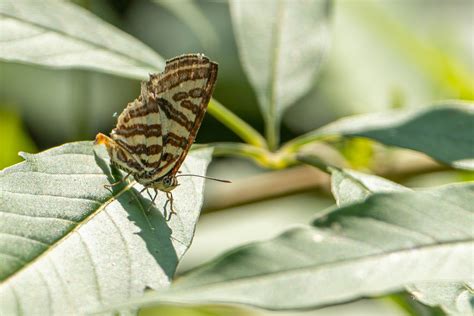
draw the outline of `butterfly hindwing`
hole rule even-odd
[[[117,143],[125,149],[138,160],[143,167],[142,172],[151,171],[158,167],[161,159],[162,147],[162,135],[161,122],[159,108],[155,103],[149,101],[149,96],[146,90],[146,84],[143,83],[140,97],[129,104],[119,117],[116,128],[112,131],[111,136]]]

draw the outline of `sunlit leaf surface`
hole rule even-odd
[[[435,306],[440,306],[444,311],[450,315],[467,315],[472,309],[471,305],[474,300],[473,292],[474,286],[474,281],[465,280],[461,282],[428,282],[419,282],[415,284],[408,285],[406,288],[416,299],[428,305]],[[332,181],[331,188],[338,204],[341,205],[353,203],[360,201],[375,193],[386,192],[400,192],[409,191],[409,189],[388,180],[372,175],[365,174],[351,170],[341,170],[333,168],[331,171],[332,175]],[[445,222],[450,224],[450,221]]]
[[[449,315],[458,316],[471,315],[474,310],[474,280],[461,282],[420,282],[415,285],[411,285],[407,287],[413,297],[427,305],[434,306],[439,306]]]
[[[388,180],[377,176],[366,174],[352,170],[344,169],[331,168],[331,190],[335,198],[338,205],[342,206],[363,200],[367,197],[374,193],[389,192],[398,192],[409,191],[410,189]]]
[[[474,222],[472,198],[474,191],[474,183],[458,185],[451,185],[421,192],[402,192],[373,194],[363,201],[333,210],[323,217],[316,219],[312,226],[297,227],[271,240],[247,245],[229,252],[180,278],[170,290],[148,295],[125,306],[136,306],[168,301],[175,302],[211,302],[240,303],[272,309],[304,309],[342,302],[366,296],[379,295],[400,289],[405,285],[421,281],[466,280],[474,276],[474,267],[471,260],[474,252]]]
[[[175,206],[178,213],[168,223],[162,218],[163,205],[166,200],[164,193],[159,195],[155,206],[147,211],[151,201],[137,193],[142,188],[134,183],[120,185],[111,192],[103,186],[116,180],[113,175],[119,176],[116,171],[111,173],[104,149],[99,146],[94,149],[90,141],[68,144],[34,155],[24,154],[26,161],[6,169],[0,172],[0,290],[0,315],[46,315],[53,314],[62,315],[83,313],[88,310],[115,303],[142,294],[146,288],[159,289],[168,286],[176,268],[177,263],[190,244],[202,202],[203,179],[188,177],[180,179],[181,185],[174,190]],[[210,159],[210,150],[202,149],[189,154],[182,168],[187,173],[204,175]]]
[[[342,119],[301,137],[292,143],[301,144],[316,141],[329,136],[366,137],[387,145],[401,147],[419,151],[456,168],[474,170],[474,139],[473,135],[474,119],[474,108],[471,103],[447,102],[433,107],[416,110],[395,111],[386,113],[366,114]]]

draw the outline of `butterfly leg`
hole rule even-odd
[[[148,208],[147,207],[146,213],[150,213],[149,212],[152,207],[153,206],[158,194],[158,190],[155,189],[155,195],[152,199],[151,196],[151,195],[147,189],[147,192],[151,199],[151,202]]]
[[[173,206],[173,196],[171,192],[166,192],[167,197],[167,201],[164,206],[164,216],[167,222],[168,221],[169,221],[174,213],[175,215],[176,213]],[[169,214],[167,214],[166,209],[166,207],[169,203],[170,205],[170,210]]]
[[[108,189],[112,189],[111,188],[126,181],[128,177],[133,173],[131,172],[130,171],[127,175],[118,181],[111,184],[106,184],[105,183],[104,188]]]
[[[145,189],[147,193],[150,199],[150,200],[154,201],[154,199],[151,194],[147,187],[145,187],[140,193],[144,191]],[[157,193],[156,191],[155,189],[155,193]],[[156,195],[155,196],[156,198]]]

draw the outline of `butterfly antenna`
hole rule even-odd
[[[199,177],[202,178],[219,182],[227,183],[231,183],[231,181],[222,179],[219,179],[211,177],[204,176],[193,174],[181,174],[176,176],[176,177],[189,176]]]

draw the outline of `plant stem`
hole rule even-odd
[[[264,149],[254,146],[246,144],[238,143],[226,143],[222,142],[218,143],[212,143],[208,145],[214,148],[213,156],[237,156],[247,158],[249,158],[254,161],[263,166],[265,166],[265,162],[268,151]]]
[[[236,206],[297,193],[302,192],[313,192],[320,190],[328,196],[331,195],[330,190],[330,177],[327,173],[308,165],[301,165],[290,168],[268,172],[248,178],[233,180],[232,186],[217,186],[209,197],[205,211],[216,211]],[[374,174],[396,182],[401,183],[415,176],[446,170],[449,168],[436,163],[429,158],[415,153],[410,153],[393,161],[388,161],[383,170],[374,170]],[[410,164],[414,162],[414,166]]]
[[[230,111],[226,108],[220,103],[214,99],[211,99],[208,108],[209,113],[231,130],[243,140],[247,143],[251,145],[262,148],[267,148],[266,142],[264,138],[254,128],[249,125],[243,120]]]
[[[278,123],[277,125],[275,118],[270,118],[272,119],[266,119],[265,122],[265,131],[266,141],[268,145],[268,146],[271,150],[275,150],[277,147],[279,142],[279,138],[280,128]]]
[[[262,167],[270,169],[282,169],[287,167],[296,163],[296,159],[290,154],[283,154],[270,152],[269,150],[246,144],[236,143],[212,143],[208,144],[214,148],[213,156],[238,156],[253,160]]]
[[[324,141],[335,140],[339,138],[340,136],[333,134],[317,133],[311,132],[306,134],[305,134],[295,138],[289,141],[282,146],[279,151],[283,153],[294,153],[298,151],[301,147],[307,144],[318,141],[320,142]]]

